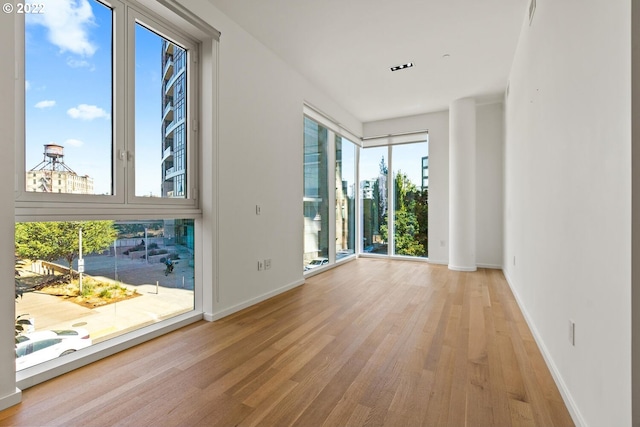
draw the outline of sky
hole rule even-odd
[[[410,181],[419,188],[422,186],[422,157],[428,156],[428,142],[403,144],[392,146],[392,150],[393,170],[394,174],[400,172],[406,174]],[[385,145],[384,147],[372,147],[361,150],[360,159],[360,180],[366,180],[377,179],[380,169],[380,161],[384,156],[385,164],[389,167],[388,149]]]
[[[94,179],[94,194],[112,194],[112,120],[113,116],[112,93],[112,11],[95,0],[44,0],[44,13],[26,15],[25,62],[26,169],[31,170],[43,160],[44,145],[52,143],[64,146],[64,163],[79,175],[88,175]],[[161,180],[161,83],[161,38],[137,24],[135,73],[136,95],[135,117],[136,135],[135,141],[136,195],[159,195]]]

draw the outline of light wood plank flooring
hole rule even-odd
[[[198,323],[26,390],[21,404],[0,412],[0,426],[288,426],[573,426],[572,420],[500,270],[481,270],[471,273],[449,271],[445,266],[407,261],[361,259],[308,279],[305,285],[219,321]]]

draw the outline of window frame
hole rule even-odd
[[[422,143],[427,143],[427,151],[426,156],[429,157],[429,134],[428,131],[416,132],[394,136],[377,138],[370,138],[369,141],[365,140],[365,145],[360,149],[365,150],[372,148],[387,148],[387,170],[388,168],[386,187],[388,204],[387,207],[387,254],[365,253],[362,241],[362,235],[359,235],[360,243],[358,256],[409,260],[425,262],[429,261],[428,257],[413,256],[396,254],[395,241],[395,215],[396,211],[395,200],[396,196],[395,191],[395,173],[393,157],[393,147]],[[358,171],[360,168],[360,158],[358,161]],[[363,197],[359,197],[359,203]],[[362,216],[358,219],[362,221]]]
[[[326,129],[327,133],[326,154],[327,171],[325,171],[327,188],[328,212],[328,243],[327,253],[328,263],[309,270],[303,270],[303,275],[307,277],[318,273],[339,264],[352,260],[357,257],[359,248],[358,241],[360,233],[360,221],[356,218],[360,216],[359,201],[355,201],[355,243],[354,252],[337,260],[336,253],[336,190],[336,138],[340,137],[352,143],[355,147],[354,159],[355,163],[354,168],[355,173],[354,179],[358,182],[358,171],[360,144],[361,139],[349,131],[338,126],[305,104],[303,111],[302,122],[304,127],[304,123],[307,119]],[[305,179],[303,170],[303,207],[305,195]],[[304,259],[304,236],[307,230],[303,230],[303,261]],[[304,130],[303,131],[303,145],[304,143]],[[303,169],[305,162],[303,157]]]
[[[90,195],[62,194],[52,197],[43,193],[27,193],[25,184],[27,168],[25,161],[25,26],[24,15],[14,14],[15,35],[15,77],[14,96],[15,105],[14,194],[14,222],[92,220],[106,219],[121,220],[147,220],[161,217],[167,219],[193,219],[196,231],[194,237],[194,307],[192,311],[129,332],[125,334],[91,346],[84,351],[68,356],[63,360],[55,359],[16,373],[16,387],[26,388],[202,319],[213,320],[214,307],[219,300],[218,278],[214,273],[217,269],[217,175],[218,159],[217,152],[219,38],[221,33],[195,13],[173,0],[157,0],[143,4],[135,0],[99,0],[104,4],[120,11],[120,19],[114,19],[113,48],[114,74],[126,75],[125,61],[120,55],[128,55],[125,50],[126,9],[138,11],[169,29],[171,33],[190,40],[196,46],[191,85],[194,94],[189,95],[193,104],[190,123],[193,127],[192,154],[190,167],[193,193],[190,199],[175,200],[159,197],[150,202],[141,201],[137,198],[128,199],[124,185],[128,177],[123,162],[132,162],[125,154],[123,159],[118,159],[118,148],[122,149],[127,132],[126,125],[115,126],[112,147],[114,183],[114,195]],[[112,120],[123,124],[128,90],[124,84],[114,85]],[[123,103],[118,110],[115,101]],[[203,178],[210,185],[202,186]],[[131,192],[135,193],[135,186],[131,185]]]
[[[198,128],[201,100],[199,95],[200,71],[199,57],[202,43],[183,31],[175,24],[133,0],[95,0],[113,10],[112,39],[112,164],[112,195],[27,192],[26,187],[27,176],[26,151],[25,40],[25,23],[23,15],[17,15],[17,44],[19,53],[16,57],[17,66],[16,97],[17,110],[16,121],[22,125],[17,126],[15,149],[16,181],[15,190],[16,217],[46,216],[66,212],[91,216],[95,218],[104,216],[105,209],[109,209],[110,215],[143,215],[148,212],[167,211],[181,217],[196,217],[201,215],[199,191],[200,172],[198,168],[201,138]],[[143,197],[135,195],[135,28],[137,22],[166,38],[187,48],[187,118],[185,122],[187,127],[187,198]],[[171,2],[160,1],[168,8]]]

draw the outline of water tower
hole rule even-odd
[[[64,160],[64,147],[60,145],[56,144],[44,144],[44,160],[35,167],[30,170],[33,171],[38,170],[57,171],[65,171],[75,173],[72,169],[65,165]]]
[[[64,162],[64,147],[57,144],[51,143],[44,145],[44,158],[39,164],[26,173],[26,191],[37,192],[69,193],[84,194],[93,194],[93,179],[88,176],[79,176],[69,167]]]

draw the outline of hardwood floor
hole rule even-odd
[[[0,426],[284,426],[289,425],[312,426],[573,426],[572,420],[500,270],[480,270],[474,273],[449,271],[447,267],[417,262],[361,259],[308,279],[305,285],[214,323],[200,322],[24,391],[22,404],[0,412]]]

